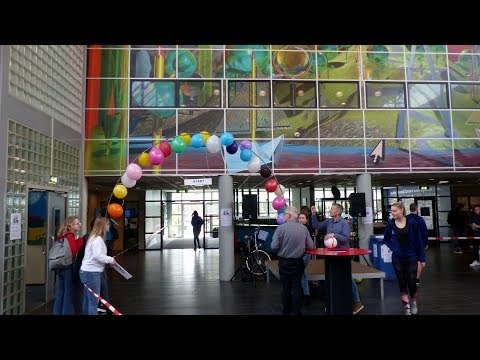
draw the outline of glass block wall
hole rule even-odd
[[[480,154],[477,150],[480,132],[480,45],[145,45],[137,46],[92,46],[88,48],[88,61],[85,136],[85,175],[120,175],[128,164],[153,144],[183,133],[191,135],[204,131],[218,135],[229,130],[238,141],[246,139],[257,142],[264,156],[272,160],[271,166],[277,174],[305,173],[310,174],[385,172],[405,173],[420,172],[480,171]],[[150,166],[143,169],[145,174],[216,174],[249,172],[238,155],[207,154],[205,148],[187,147],[183,153],[167,157],[161,167]]]
[[[48,183],[52,167],[59,178],[56,187],[68,189],[68,200],[67,215],[79,215],[79,197],[80,149],[77,148],[32,129],[10,120],[8,134],[8,150],[6,184],[5,209],[6,227],[4,242],[3,283],[2,314],[9,315],[15,315],[24,313],[24,261],[26,241],[24,232],[27,227],[26,219],[27,211],[27,184],[33,186],[53,186]],[[9,220],[12,213],[20,213],[22,221],[22,239],[16,240],[10,240],[10,224]]]
[[[83,69],[85,50],[85,46],[77,45],[11,45],[10,54],[9,94],[38,109],[76,131],[81,132],[82,126],[82,109]]]

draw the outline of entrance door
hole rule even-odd
[[[28,194],[28,211],[27,240],[25,263],[25,282],[26,288],[25,311],[28,312],[54,299],[55,273],[48,269],[47,256],[54,239],[57,235],[59,228],[64,222],[66,211],[67,197],[67,193],[60,193],[48,190],[30,190]]]
[[[424,197],[415,199],[418,207],[418,214],[425,220],[427,227],[429,236],[436,236],[435,231],[436,216],[435,211],[434,203],[435,199],[434,197]]]

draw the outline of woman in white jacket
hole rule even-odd
[[[107,218],[101,217],[96,219],[86,245],[85,249],[85,253],[80,270],[80,279],[83,284],[85,284],[93,291],[97,294],[100,294],[101,281],[101,277],[105,267],[105,264],[114,264],[116,263],[114,258],[106,255],[107,251],[105,240],[105,236],[110,227],[110,223]],[[85,288],[83,301],[82,312],[85,315],[97,315],[98,299]]]

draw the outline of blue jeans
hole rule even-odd
[[[302,276],[301,283],[304,295],[310,295],[308,282],[306,274],[306,268],[310,259],[310,254],[305,254],[303,258],[305,269]]]
[[[88,272],[80,270],[80,278],[81,282],[89,287],[93,291],[98,295],[100,294],[101,282],[102,272]],[[97,309],[98,307],[98,299],[85,287],[84,292],[82,311],[83,315],[98,315]]]
[[[73,264],[56,271],[56,281],[55,298],[53,310],[53,315],[74,315],[75,313],[73,302],[74,300],[73,275]]]
[[[352,278],[352,301],[355,302],[360,302],[360,298],[358,288],[356,283]]]

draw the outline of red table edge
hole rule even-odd
[[[318,248],[314,249],[305,249],[305,253],[307,254],[327,256],[350,256],[363,255],[371,253],[372,251],[368,249],[354,248],[337,248],[333,249],[321,248]]]

